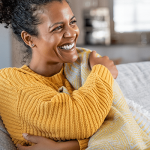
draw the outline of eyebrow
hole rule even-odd
[[[58,23],[54,23],[54,24],[48,28],[51,28],[56,25],[59,24],[63,24],[63,22],[56,22]],[[74,15],[70,20],[70,21],[76,17]]]

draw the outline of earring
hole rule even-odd
[[[33,44],[31,45],[32,49],[35,45]]]

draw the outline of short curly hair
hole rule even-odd
[[[0,0],[0,23],[4,23],[6,24],[5,28],[11,27],[14,33],[19,41],[24,43],[24,44],[27,48],[25,51],[27,57],[32,54],[31,48],[27,45],[24,42],[21,37],[21,32],[24,31],[25,31],[31,35],[35,36],[39,36],[38,35],[37,25],[41,23],[41,21],[36,12],[42,8],[42,6],[43,6],[54,1],[62,2],[64,0]]]

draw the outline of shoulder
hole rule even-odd
[[[18,71],[14,68],[4,68],[0,70],[0,84],[6,83],[5,84],[9,83],[12,84],[10,82],[14,80],[16,77],[16,75]]]
[[[13,76],[15,78],[20,75],[23,74],[25,74],[22,70],[21,68],[11,67],[10,68],[6,68],[0,69],[0,77],[7,78],[7,79],[11,78],[12,80]],[[16,75],[17,75],[17,76],[16,77]]]
[[[3,78],[7,78],[13,74],[16,70],[13,68],[2,68],[4,69],[0,69],[0,77]]]
[[[12,94],[15,90],[16,89],[14,85],[15,80],[12,78],[14,78],[14,74],[13,76],[15,70],[12,68],[3,68],[5,69],[0,69],[0,96],[1,94],[5,95],[6,94],[7,95],[11,90]]]
[[[12,87],[16,87],[18,88],[22,87],[26,86],[25,87],[29,85],[30,84],[31,84],[32,79],[31,81],[32,76],[24,71],[20,68],[17,68],[14,67],[10,68],[5,68],[0,70],[0,85],[4,85],[4,84]]]

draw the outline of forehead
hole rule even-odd
[[[65,19],[71,19],[73,15],[73,13],[70,7],[66,1],[58,2],[59,1],[55,1],[53,2],[46,4],[48,5],[43,6],[43,12],[41,17],[43,17],[40,19],[44,19],[43,22],[46,18],[47,21],[47,18],[50,22],[54,23],[55,22],[63,21]]]

